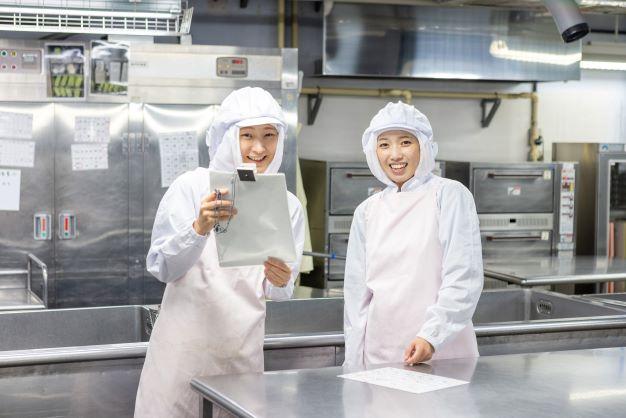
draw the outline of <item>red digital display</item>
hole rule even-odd
[[[243,60],[239,59],[234,59],[230,62],[232,62],[232,64],[242,64],[243,62]]]

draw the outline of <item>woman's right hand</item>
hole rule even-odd
[[[226,221],[232,216],[236,215],[237,211],[233,206],[233,202],[229,200],[217,200],[217,195],[214,191],[202,200],[201,207],[197,219],[193,222],[193,227],[196,233],[200,235],[207,235],[212,230],[216,223],[222,221]],[[228,189],[220,189],[221,195],[224,196],[228,194]],[[231,206],[232,208],[232,215],[231,212]]]

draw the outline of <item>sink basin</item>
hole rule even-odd
[[[608,294],[594,294],[584,295],[580,298],[589,300],[603,302],[603,303],[618,307],[626,307],[626,293],[612,293]]]
[[[0,351],[95,345],[102,345],[141,342],[148,341],[148,331],[150,327],[150,309],[142,306],[125,306],[103,307],[14,312],[0,312]]]
[[[603,305],[587,300],[576,299],[569,296],[547,291],[524,289],[497,289],[483,292],[478,303],[473,319],[475,325],[491,323],[498,323],[516,321],[526,321],[588,317],[619,315],[626,313],[623,309]]]

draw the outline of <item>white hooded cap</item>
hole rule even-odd
[[[377,139],[381,133],[392,130],[402,130],[411,133],[418,139],[420,146],[420,161],[415,173],[416,178],[427,176],[435,167],[435,160],[438,149],[437,145],[433,140],[432,128],[426,116],[419,111],[413,106],[400,102],[395,103],[389,103],[376,114],[372,119],[369,126],[365,131],[362,137],[362,144],[369,168],[378,180],[390,186],[395,185],[384,172],[379,162],[376,151]]]
[[[207,132],[206,141],[209,148],[210,160],[209,168],[221,171],[233,171],[242,164],[241,152],[239,144],[239,128],[249,126],[268,124],[274,125],[278,131],[278,141],[275,154],[265,173],[277,173],[282,162],[286,125],[281,107],[269,92],[261,88],[255,87],[245,87],[232,92],[224,99],[216,116]]]

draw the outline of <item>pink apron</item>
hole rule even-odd
[[[404,361],[404,350],[417,335],[424,323],[427,308],[436,303],[442,280],[442,247],[438,236],[439,222],[435,182],[430,182],[416,191],[380,194],[370,202],[366,218],[366,285],[373,294],[368,310],[364,346],[364,365],[399,362]],[[471,322],[458,335],[436,350],[432,359],[478,357],[476,337]]]
[[[263,349],[265,330],[265,301],[263,288],[264,274],[263,266],[236,268],[219,268],[215,240],[211,233],[200,260],[183,277],[167,285],[163,299],[160,313],[151,336],[149,346],[141,376],[135,409],[135,417],[166,418],[197,417],[199,412],[199,396],[190,388],[192,377],[264,371]]]

